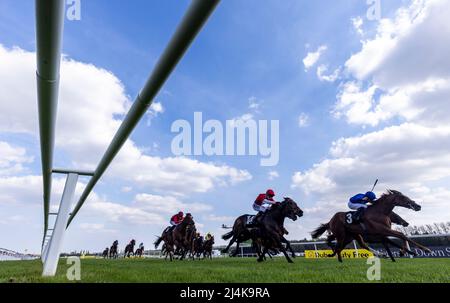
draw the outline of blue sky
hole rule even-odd
[[[289,195],[306,211],[305,218],[288,225],[292,231],[291,239],[303,238],[318,224],[329,218],[333,211],[346,209],[346,198],[358,191],[366,191],[377,177],[381,180],[379,193],[391,186],[420,197],[425,194],[440,197],[448,190],[448,175],[436,167],[444,168],[446,147],[442,149],[441,162],[410,169],[420,180],[406,180],[410,162],[417,158],[402,158],[404,144],[375,145],[378,137],[403,139],[422,130],[427,133],[414,147],[422,146],[430,136],[446,134],[446,121],[433,125],[406,109],[427,110],[413,102],[417,92],[410,93],[410,86],[391,86],[382,80],[395,72],[395,53],[401,53],[402,43],[390,44],[389,37],[408,42],[408,36],[422,35],[437,6],[446,4],[439,1],[381,1],[381,20],[367,20],[366,13],[369,7],[364,0],[340,1],[286,1],[226,0],[221,3],[155,100],[163,108],[163,112],[145,116],[132,135],[130,154],[138,154],[132,165],[119,159],[117,164],[95,189],[96,200],[87,202],[72,226],[65,244],[65,250],[82,249],[100,250],[118,237],[122,245],[132,237],[149,244],[160,231],[170,216],[168,211],[151,209],[157,203],[186,206],[192,209],[202,231],[219,234],[221,223],[232,224],[233,218],[243,213],[252,213],[251,204],[258,193],[272,187],[280,196]],[[104,150],[126,109],[138,93],[188,6],[189,1],[156,1],[82,0],[81,20],[65,22],[63,51],[69,63],[67,69],[80,73],[79,77],[64,77],[65,64],[62,66],[64,94],[60,99],[60,127],[56,135],[63,139],[57,145],[55,163],[57,167],[93,166]],[[36,135],[37,123],[22,127],[21,121],[38,114],[31,111],[14,122],[4,118],[23,113],[10,105],[19,94],[4,83],[9,93],[0,97],[3,112],[0,139],[13,153],[24,152],[21,159],[4,158],[1,188],[11,194],[0,196],[0,225],[0,246],[12,249],[38,251],[42,228],[42,214],[38,182],[34,179],[33,201],[25,201],[16,181],[25,186],[32,176],[40,175],[39,147]],[[250,113],[255,120],[280,120],[280,161],[276,167],[260,167],[259,157],[217,156],[192,156],[184,169],[170,167],[167,161],[178,167],[170,148],[174,134],[170,132],[171,124],[178,119],[192,120],[195,111],[202,111],[204,119],[228,120]],[[31,57],[35,50],[34,2],[29,1],[0,0],[0,43],[5,53],[16,59],[18,47]],[[415,223],[449,218],[436,215],[445,202],[440,202],[421,221],[408,212],[403,213]],[[429,78],[447,80],[447,76],[429,67],[415,84],[424,83]],[[19,70],[22,61],[18,59],[14,69],[4,72],[20,80],[19,74],[28,68],[32,73],[35,67],[29,64]],[[321,46],[327,48],[308,69],[303,60],[310,54],[316,53]],[[32,107],[36,101],[31,81],[25,94],[30,98],[19,101]],[[326,76],[336,71],[335,79],[327,81],[317,75],[319,67],[327,67]],[[395,154],[398,167],[381,165],[387,156]],[[367,57],[372,44],[380,46],[379,57]],[[439,43],[436,61],[444,58],[446,43]],[[133,171],[143,156],[148,162],[142,171]],[[418,153],[421,157],[436,157],[427,149]],[[148,171],[160,158],[163,164],[154,171]],[[8,66],[5,55],[0,61],[0,69]],[[299,126],[300,115],[308,118],[305,125]],[[271,181],[268,175],[272,170],[279,175]],[[423,20],[415,21],[413,14],[423,14]],[[412,71],[406,68],[402,76],[406,79]],[[110,213],[118,204],[127,207]],[[101,143],[89,149],[96,137]],[[78,109],[76,98],[85,98]],[[408,102],[401,98],[401,92],[409,96]],[[399,127],[401,135],[395,136],[395,127]],[[159,182],[165,175],[171,182]],[[401,18],[403,8],[409,17]],[[85,79],[84,83],[73,83],[77,79]],[[257,110],[248,106],[257,103]],[[392,98],[387,107],[384,100]],[[13,237],[10,228],[18,232]],[[80,95],[70,94],[76,89]],[[105,84],[100,89],[95,83]],[[388,68],[382,66],[391,60]],[[63,104],[73,104],[65,109]],[[376,93],[369,93],[372,86]]]

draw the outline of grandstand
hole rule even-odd
[[[39,258],[39,256],[35,255],[28,254],[24,254],[14,251],[2,248],[0,248],[0,261],[12,261],[27,260],[31,260]]]

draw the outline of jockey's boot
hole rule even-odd
[[[356,222],[360,222],[363,216],[365,209],[364,207],[359,207],[361,208],[358,208],[354,215],[354,221]]]

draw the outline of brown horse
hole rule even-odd
[[[132,255],[134,256],[135,254],[134,250],[135,242],[137,242],[133,239],[132,239],[129,244],[125,247],[124,254],[124,258],[129,257]]]
[[[335,214],[329,222],[320,226],[312,232],[312,236],[315,240],[328,230],[331,234],[328,239],[328,243],[332,248],[334,253],[329,256],[338,256],[339,262],[342,262],[341,251],[354,239],[358,242],[361,247],[371,251],[378,255],[378,253],[369,247],[365,242],[373,243],[378,242],[383,244],[386,249],[388,243],[397,246],[397,245],[387,237],[394,237],[410,243],[427,251],[431,250],[406,237],[403,233],[391,229],[391,213],[395,206],[403,207],[417,211],[421,211],[421,206],[416,203],[412,200],[398,191],[388,189],[388,193],[384,194],[371,206],[365,211],[363,224],[347,224],[347,212],[339,212]],[[334,247],[331,243],[331,239],[336,239],[337,243]],[[387,249],[389,256],[393,259],[389,249]]]
[[[283,202],[273,205],[264,215],[261,220],[261,226],[253,227],[248,227],[247,222],[250,215],[242,215],[235,220],[232,230],[221,237],[225,240],[231,239],[224,251],[226,253],[235,241],[237,244],[235,251],[232,256],[236,256],[238,252],[240,243],[251,239],[256,244],[259,261],[263,260],[260,254],[261,246],[269,245],[269,247],[264,247],[263,256],[266,254],[269,249],[280,249],[285,255],[289,263],[293,261],[288,257],[282,244],[286,244],[286,249],[287,247],[295,258],[295,255],[288,240],[283,237],[286,232],[284,225],[285,218],[289,218],[294,221],[303,215],[303,211],[298,206],[295,201],[289,198],[284,198]]]
[[[170,256],[171,262],[175,253],[182,253],[182,260],[185,255],[190,249],[189,244],[195,234],[195,224],[192,216],[189,212],[180,224],[165,229],[162,234],[154,243],[156,249],[163,240],[164,242],[162,251],[166,257]]]
[[[191,257],[193,260],[197,257],[199,260],[202,253],[203,253],[203,249],[204,243],[203,237],[198,234],[194,238],[192,244]]]

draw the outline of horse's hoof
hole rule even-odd
[[[288,260],[288,263],[295,263],[291,260]]]

